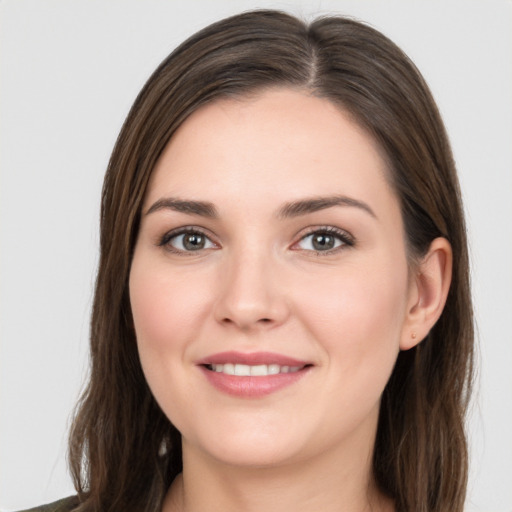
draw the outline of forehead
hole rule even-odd
[[[202,107],[192,114],[180,127],[169,142],[154,169],[147,194],[147,202],[169,195],[223,202],[237,198],[246,201],[262,199],[280,201],[316,195],[345,194],[368,200],[383,194],[393,195],[387,180],[388,172],[385,161],[377,144],[348,114],[328,100],[299,91],[287,89],[268,90],[250,98],[218,100]]]

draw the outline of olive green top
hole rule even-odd
[[[78,505],[77,496],[71,496],[52,503],[21,511],[19,512],[68,512]]]

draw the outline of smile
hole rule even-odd
[[[219,373],[223,373],[228,375],[245,376],[265,376],[298,372],[302,368],[299,366],[293,366],[273,364],[265,365],[267,364],[256,365],[250,366],[252,365],[227,363],[225,364],[213,364],[208,366],[209,370]]]
[[[297,383],[315,366],[311,363],[275,353],[262,352],[254,353],[225,352],[209,356],[198,362],[198,366],[206,378],[207,382],[217,390],[223,393],[240,398],[261,398]]]

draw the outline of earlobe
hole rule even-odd
[[[408,308],[403,328],[400,349],[407,350],[415,346],[424,339],[440,317],[445,305],[450,286],[452,274],[452,251],[451,246],[447,239],[440,237],[433,240],[427,253],[421,260],[417,266],[412,277],[411,287]]]

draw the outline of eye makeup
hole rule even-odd
[[[314,226],[307,228],[306,232],[302,233],[298,241],[294,242],[290,247],[290,250],[308,252],[321,256],[334,254],[342,250],[355,245],[355,239],[349,232],[336,227],[327,225],[325,226]],[[163,236],[158,239],[157,245],[172,253],[185,256],[197,254],[206,250],[220,249],[221,247],[206,230],[197,226],[184,226],[166,232]]]

